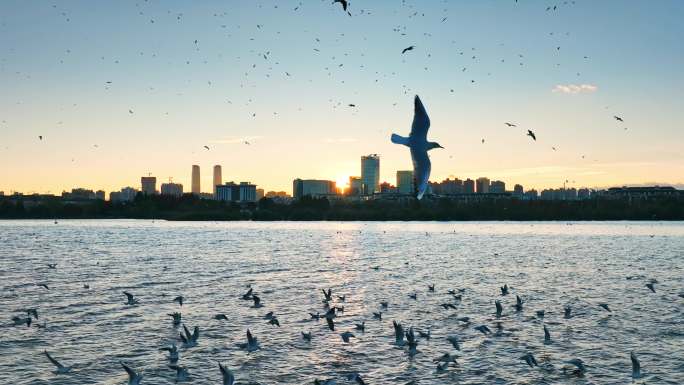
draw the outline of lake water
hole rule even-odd
[[[191,384],[221,384],[218,361],[231,368],[241,384],[310,384],[316,379],[336,379],[338,384],[350,384],[345,375],[358,371],[367,384],[440,384],[451,383],[474,384],[632,384],[630,352],[638,354],[644,377],[636,383],[684,384],[684,241],[684,222],[501,223],[413,223],[315,222],[239,223],[139,221],[59,221],[58,225],[50,221],[0,221],[0,323],[0,384],[126,384],[128,377],[118,362],[123,361],[144,373],[142,384],[175,384],[175,371],[169,369],[166,354],[157,349],[178,340],[179,330],[167,314],[180,310],[184,325],[201,328],[198,346],[180,349],[180,365],[189,369]],[[418,354],[410,358],[405,348],[394,345],[393,319],[422,331],[431,330],[431,340],[419,339]],[[336,319],[336,332],[329,331],[325,321],[310,320],[309,312],[324,312],[321,289],[332,288],[334,303],[345,308]],[[37,308],[39,317],[30,327],[13,324],[11,318],[28,308]],[[564,360],[582,358],[588,369],[582,378],[563,371]],[[262,349],[248,353],[235,346],[244,341],[247,327],[258,337]],[[438,374],[433,360],[448,352],[456,354],[458,363]],[[71,373],[58,375],[42,352],[46,349],[65,365],[73,366]],[[250,284],[265,305],[257,310],[240,298]],[[540,365],[530,369],[519,357],[531,351]],[[462,349],[456,352],[445,338],[449,335],[458,335]],[[122,291],[134,293],[141,303],[127,306]],[[262,316],[275,311],[281,327],[271,326]],[[522,313],[513,308],[516,293],[526,301]],[[371,315],[381,309],[381,300],[390,302],[380,321]],[[356,335],[347,345],[338,333],[349,330]],[[494,300],[503,302],[503,316],[496,318]],[[494,332],[485,336],[473,327],[485,324]],[[544,344],[543,323],[547,325],[553,342]],[[573,318],[564,319],[563,306],[571,305]],[[303,341],[300,331],[312,331],[312,342]],[[366,320],[365,333],[354,330],[354,324]],[[446,291],[463,289],[460,302]],[[182,308],[172,299],[181,293],[186,298]],[[501,296],[499,286],[508,285],[512,294]],[[644,286],[654,278],[656,294]],[[224,313],[229,320],[213,320],[216,313]],[[441,308],[442,303],[454,303],[457,310]],[[608,303],[612,312],[604,311],[597,303]],[[534,312],[544,309],[543,321]],[[428,284],[435,284],[435,292],[428,292]],[[469,316],[470,324],[457,320]],[[48,290],[35,284],[47,283]],[[346,295],[344,303],[336,295]]]

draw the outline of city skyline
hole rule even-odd
[[[10,1],[0,3],[0,80],[4,91],[0,96],[0,191],[59,193],[75,186],[115,192],[150,173],[162,181],[171,176],[189,191],[192,185],[187,165],[201,165],[200,186],[212,185],[211,166],[224,164],[224,180],[249,180],[268,190],[290,191],[293,178],[330,179],[340,184],[359,174],[358,155],[378,153],[383,161],[378,181],[395,181],[395,171],[412,169],[409,157],[389,141],[390,132],[407,133],[411,122],[413,94],[420,93],[432,120],[431,134],[447,149],[432,155],[432,181],[450,177],[512,181],[537,190],[558,187],[567,179],[592,189],[624,185],[683,185],[684,171],[681,96],[684,56],[678,38],[684,31],[679,19],[684,3],[664,0],[655,8],[644,2],[578,2],[550,13],[537,3],[426,4],[408,1],[404,7],[386,3],[363,5],[367,13],[342,18],[338,8],[324,2],[306,4],[296,11],[280,2],[205,2],[191,5],[179,3],[103,4],[75,1],[68,6]],[[537,134],[536,142],[524,135],[528,128]],[[402,55],[402,49],[412,45],[416,48]]]

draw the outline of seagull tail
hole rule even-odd
[[[393,134],[391,136],[391,142],[397,144],[406,145],[404,146],[409,146],[409,138],[400,136],[401,135]]]

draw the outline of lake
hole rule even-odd
[[[440,384],[451,383],[474,384],[632,384],[630,351],[640,359],[643,376],[637,383],[684,384],[684,222],[371,222],[173,222],[141,220],[58,221],[0,221],[0,257],[1,297],[0,384],[125,384],[129,380],[119,361],[143,372],[142,384],[175,384],[176,372],[168,367],[167,353],[158,349],[174,342],[179,345],[180,365],[189,369],[189,383],[221,384],[218,361],[231,369],[240,384],[313,384],[315,380],[335,379],[338,384],[353,384],[346,376],[357,371],[367,384]],[[405,346],[396,345],[392,320],[430,334],[431,339],[418,338],[417,354],[411,357]],[[312,320],[309,313],[325,313],[322,289],[332,288],[332,306],[344,307],[334,320],[336,331],[330,331],[325,320]],[[197,346],[184,348],[169,313],[181,312],[183,325],[201,330]],[[261,349],[248,353],[235,345],[244,342],[247,328],[258,338]],[[12,316],[26,317],[27,308],[36,308],[39,318],[30,325],[13,325]],[[42,351],[47,350],[72,371],[57,375]],[[437,373],[435,360],[445,353],[455,354],[457,362]],[[587,371],[579,378],[565,361],[580,357]],[[250,286],[261,299],[261,309],[241,298]],[[531,369],[520,357],[530,352],[540,365]],[[140,303],[127,306],[123,290],[134,294]],[[273,310],[281,327],[271,325],[263,316]],[[445,337],[454,335],[460,342],[460,351],[455,350]],[[356,336],[345,344],[338,333],[350,331]],[[524,300],[523,311],[515,311],[516,294]],[[494,301],[501,300],[504,312],[497,318]],[[474,327],[486,324],[493,333],[485,335]],[[550,332],[551,343],[544,343],[544,324]],[[502,297],[500,287],[507,283],[511,294]],[[311,343],[302,338],[301,331],[312,332]],[[572,307],[572,317],[564,318],[564,306]],[[182,307],[172,300],[180,294],[185,298]],[[365,321],[365,332],[355,330],[355,324]],[[644,285],[656,279],[654,294]],[[382,320],[374,319],[373,313],[382,311]],[[228,320],[213,319],[222,312]],[[610,313],[597,304],[609,304]],[[458,301],[449,290],[461,295]]]

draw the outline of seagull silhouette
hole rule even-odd
[[[402,50],[402,54],[407,53],[405,52],[410,51],[414,49],[416,47],[412,45]]]
[[[536,140],[536,135],[531,130],[527,130],[527,136],[530,136],[535,142]]]
[[[63,365],[55,359],[45,350],[44,349],[44,353],[50,362],[57,368],[55,372],[55,373],[59,374],[63,374],[68,373],[71,369],[71,367],[67,367]]]
[[[430,126],[430,121],[427,113],[418,95],[416,95],[414,101],[414,116],[411,131],[408,137],[403,137],[396,134],[391,134],[391,141],[397,144],[401,144],[409,147],[413,163],[414,171],[414,182],[416,186],[416,198],[420,200],[427,190],[431,167],[431,163],[428,155],[428,151],[436,148],[443,148],[438,142],[427,142],[427,133]]]

